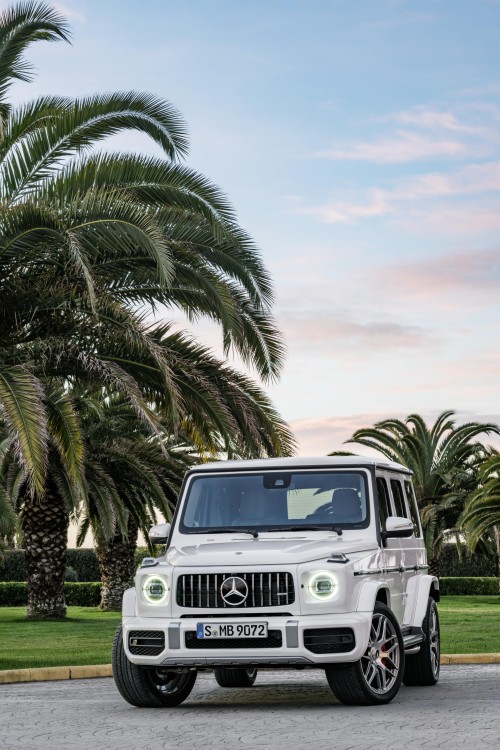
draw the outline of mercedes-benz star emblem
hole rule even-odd
[[[235,576],[231,576],[224,580],[220,588],[221,595],[226,604],[232,606],[236,606],[246,601],[248,594],[248,587],[246,583],[242,578]]]

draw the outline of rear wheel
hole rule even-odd
[[[440,668],[440,634],[439,619],[435,599],[429,598],[426,614],[422,625],[424,640],[420,647],[420,651],[416,654],[406,656],[405,667],[403,681],[406,686],[428,686],[436,684],[439,678]]]
[[[215,678],[219,686],[229,688],[247,688],[252,686],[255,682],[257,674],[257,668],[217,668],[213,670]]]
[[[348,705],[375,705],[388,703],[396,696],[401,684],[404,667],[404,653],[403,640],[397,619],[389,607],[381,603],[377,603],[374,610],[367,649],[358,662],[335,665],[326,668],[326,676],[331,689],[341,702]]]
[[[132,705],[140,707],[168,707],[175,706],[183,702],[190,694],[196,681],[197,671],[176,672],[157,668],[145,667],[133,664],[128,659],[123,648],[122,627],[117,628],[113,645],[112,660],[113,676],[117,687],[123,698]]]

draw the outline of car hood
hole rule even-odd
[[[243,539],[240,535],[228,539],[211,541],[206,538],[198,543],[169,547],[166,553],[166,560],[170,565],[186,567],[209,567],[271,565],[290,565],[324,559],[333,554],[346,554],[363,553],[377,548],[372,541],[356,538],[349,539],[332,535],[313,538],[309,536],[297,537],[294,532],[294,537],[272,538]]]

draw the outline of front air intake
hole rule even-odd
[[[176,593],[177,605],[181,607],[206,609],[211,608],[245,609],[291,605],[295,599],[293,576],[287,572],[268,572],[264,573],[220,573],[183,575],[178,578]],[[242,578],[246,585],[245,600],[233,607],[222,598],[221,587],[225,580],[231,577]]]

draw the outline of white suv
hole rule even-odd
[[[164,557],[145,559],[123,601],[123,623],[116,635],[113,650],[113,673],[119,691],[128,702],[137,706],[175,706],[191,693],[198,670],[213,670],[219,686],[250,688],[259,668],[323,668],[334,695],[345,704],[387,704],[397,693],[402,681],[408,685],[432,685],[438,681],[440,654],[439,627],[436,603],[439,599],[439,580],[427,574],[426,552],[409,470],[399,464],[360,457],[313,458],[273,459],[218,462],[195,467],[186,474],[172,526],[163,524],[151,529],[150,540],[166,544]]]

